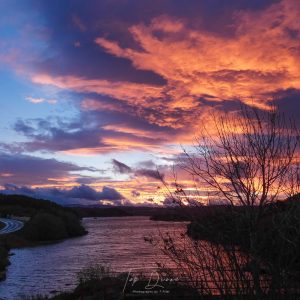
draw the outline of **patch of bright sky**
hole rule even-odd
[[[62,116],[65,118],[72,117],[76,112],[75,108],[69,103],[69,94],[49,86],[43,86],[32,84],[29,79],[32,71],[31,60],[41,57],[45,59],[53,54],[51,49],[48,48],[47,41],[48,30],[43,24],[43,19],[28,3],[14,0],[2,0],[0,3],[0,116],[1,142],[6,143],[24,141],[25,139],[22,135],[18,135],[13,129],[14,122],[19,119],[47,118],[53,116]],[[47,100],[57,100],[57,106],[46,102],[35,104],[31,103],[26,99],[27,97],[38,98],[43,98]]]
[[[18,75],[12,71],[7,69],[2,69],[0,72],[0,124],[1,132],[4,133],[1,138],[1,142],[15,142],[25,140],[22,136],[17,134],[12,128],[17,119],[24,119],[47,118],[53,116],[61,116],[65,118],[72,117],[76,112],[75,108],[70,103],[68,94],[49,86],[41,86],[32,84],[31,82]],[[28,97],[51,99],[57,99],[57,104],[51,104],[46,102],[34,104],[25,99]]]

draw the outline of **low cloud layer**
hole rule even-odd
[[[17,194],[26,195],[34,198],[41,199],[50,200],[63,205],[94,205],[98,204],[123,205],[125,204],[128,205],[131,203],[115,189],[110,187],[104,186],[101,192],[99,192],[92,188],[86,185],[82,185],[74,187],[68,190],[67,189],[49,188],[30,188],[23,186],[19,186],[12,184],[6,184],[2,190],[0,190],[0,193],[9,194]]]

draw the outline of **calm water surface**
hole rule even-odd
[[[155,262],[161,259],[159,251],[148,243],[144,241],[144,237],[152,234],[157,236],[159,231],[184,231],[185,226],[183,223],[173,222],[152,221],[145,217],[115,217],[113,218],[99,218],[95,219],[89,218],[83,220],[83,224],[90,233],[85,236],[66,240],[57,244],[47,245],[33,248],[13,249],[12,251],[15,255],[10,257],[11,264],[8,269],[6,281],[0,283],[0,299],[10,300],[19,299],[19,295],[48,294],[55,291],[70,290],[76,285],[76,273],[84,267],[98,263],[108,265],[115,271],[120,272],[127,272],[132,268],[139,268],[146,270],[151,267],[155,267]]]

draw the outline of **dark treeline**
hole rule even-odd
[[[188,235],[195,240],[205,240],[217,244],[227,246],[237,245],[242,251],[246,253],[250,247],[249,242],[249,235],[256,235],[256,250],[263,263],[261,272],[270,273],[280,271],[285,273],[288,280],[300,281],[300,237],[299,233],[300,223],[300,193],[286,200],[269,204],[264,210],[259,222],[255,228],[249,228],[249,223],[246,217],[251,216],[250,210],[258,210],[258,207],[237,207],[227,206],[214,208],[207,214],[193,220],[188,226]]]
[[[130,216],[132,215],[123,209],[118,207],[73,207],[73,209],[79,216],[83,218],[86,217],[121,217]]]
[[[71,207],[81,217],[115,217],[138,216],[148,216],[154,220],[172,220],[177,219],[181,220],[186,219],[183,215],[181,210],[177,207],[149,207],[125,206],[113,207],[95,206],[91,207],[90,206],[86,207]]]

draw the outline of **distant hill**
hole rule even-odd
[[[20,216],[31,216],[39,210],[55,211],[57,210],[66,211],[70,211],[72,209],[66,208],[51,201],[40,199],[32,198],[28,196],[18,195],[12,195],[0,194],[0,216],[4,216],[4,214],[16,214]]]

